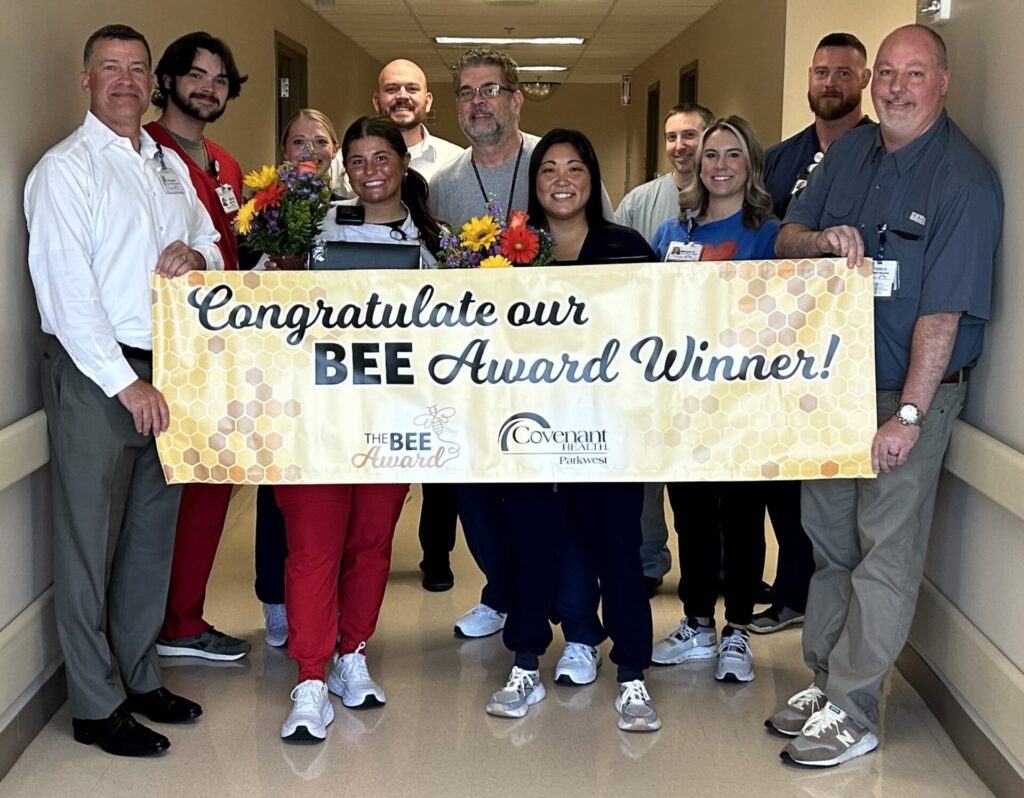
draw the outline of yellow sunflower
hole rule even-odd
[[[512,263],[508,259],[501,255],[494,255],[480,261],[480,268],[505,268],[512,267]]]
[[[277,168],[272,165],[265,165],[258,171],[252,171],[247,174],[244,179],[244,184],[248,187],[255,190],[260,190],[265,188],[277,180],[278,176]]]
[[[250,232],[252,220],[255,214],[255,201],[251,199],[240,207],[234,223],[236,231],[244,235]]]
[[[475,251],[485,250],[493,244],[501,232],[500,227],[490,214],[479,217],[474,217],[463,225],[461,232],[462,246]]]

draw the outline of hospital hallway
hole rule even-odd
[[[414,487],[398,527],[391,577],[378,629],[367,649],[369,672],[387,692],[385,708],[349,711],[334,696],[335,718],[324,745],[286,746],[279,737],[297,671],[284,650],[265,646],[260,606],[253,594],[251,487],[238,490],[207,600],[207,621],[253,642],[251,656],[238,662],[214,664],[192,659],[162,659],[167,687],[204,705],[204,714],[194,726],[152,726],[172,739],[169,753],[154,759],[122,759],[72,741],[68,706],[62,706],[0,784],[2,798],[254,796],[475,796],[540,795],[564,798],[633,795],[757,796],[955,798],[992,795],[961,757],[934,716],[900,674],[894,672],[887,689],[882,744],[876,752],[833,769],[814,771],[783,765],[777,756],[785,741],[767,734],[762,721],[810,680],[801,660],[799,629],[752,637],[757,679],[745,685],[715,683],[714,660],[649,670],[646,681],[664,725],[654,734],[626,734],[616,728],[614,666],[606,659],[596,683],[575,688],[552,684],[551,672],[563,646],[559,631],[541,665],[548,696],[518,721],[491,717],[483,711],[490,694],[504,684],[512,659],[498,636],[464,641],[453,637],[452,622],[477,601],[481,579],[460,536],[453,562],[457,586],[444,594],[421,590],[416,533],[420,492]],[[675,594],[676,568],[653,601],[655,634],[662,635],[679,621],[680,607]]]

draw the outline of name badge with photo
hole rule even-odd
[[[239,211],[239,205],[235,194],[232,188],[226,184],[220,184],[216,189],[216,193],[223,211],[228,214]]]
[[[897,260],[875,260],[873,268],[873,278],[874,296],[884,298],[891,297],[894,290],[899,288],[899,264]]]
[[[176,174],[168,169],[162,169],[158,171],[158,176],[165,194],[172,195],[186,193],[180,179]]]
[[[668,247],[665,262],[694,262],[700,260],[703,248],[703,244],[695,242],[672,241]]]

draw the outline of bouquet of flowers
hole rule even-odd
[[[286,162],[278,166],[264,165],[260,170],[248,173],[244,179],[245,186],[253,191],[252,196],[239,209],[234,224],[237,231],[246,237],[247,246],[253,250],[265,253],[272,258],[291,257],[305,258],[313,242],[322,230],[322,223],[329,208],[330,190],[326,175],[319,173],[316,162],[311,159],[294,163]]]
[[[474,217],[462,226],[461,232],[457,234],[448,225],[442,226],[441,249],[436,255],[439,268],[496,268],[518,266],[546,266],[554,260],[553,249],[554,241],[549,232],[527,225],[528,214],[513,209],[504,225],[498,220],[502,218],[501,210],[496,203],[490,202],[487,207],[488,214],[478,217]]]

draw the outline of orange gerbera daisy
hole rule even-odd
[[[282,182],[278,181],[257,192],[253,197],[254,203],[254,208],[257,213],[261,212],[266,207],[278,207],[286,190],[286,185]]]
[[[528,264],[536,257],[539,251],[539,238],[534,231],[523,225],[506,229],[500,238],[500,250],[502,254],[514,263],[523,264]]]

